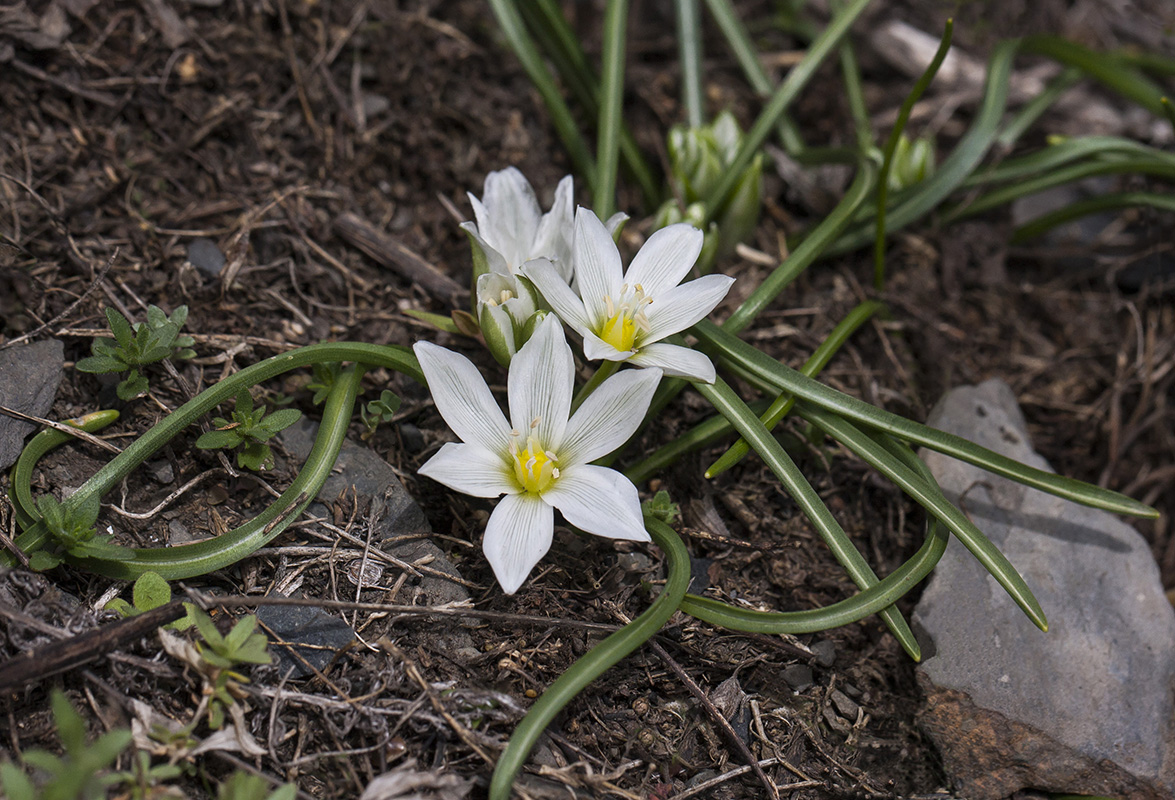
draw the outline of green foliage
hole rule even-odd
[[[31,569],[43,571],[57,567],[66,555],[82,558],[90,557],[117,560],[127,560],[134,557],[131,550],[111,543],[112,536],[98,534],[96,524],[100,508],[99,498],[92,494],[82,503],[72,508],[60,503],[50,494],[37,499],[36,507],[44,523],[51,547],[31,553],[29,563]]]
[[[149,571],[140,576],[133,584],[132,593],[132,603],[117,597],[108,602],[104,608],[116,612],[125,618],[137,615],[171,603],[172,591],[168,582],[156,573]],[[177,630],[187,629],[195,623],[191,613],[192,606],[184,604],[188,612],[186,616],[165,626]]]
[[[642,502],[642,514],[650,516],[668,525],[673,525],[675,521],[680,515],[680,510],[678,504],[674,503],[666,490],[658,490],[652,499]]]
[[[921,182],[933,174],[936,165],[934,143],[931,139],[920,137],[912,141],[903,132],[897,141],[888,178],[889,189],[896,191],[909,187]]]
[[[237,771],[232,774],[220,787],[217,796],[219,800],[292,800],[296,797],[297,787],[293,784],[285,784],[270,794],[269,790],[270,784],[260,776]]]
[[[147,312],[147,321],[131,324],[119,311],[108,307],[105,311],[109,327],[114,336],[113,340],[102,338],[95,339],[91,346],[92,355],[77,362],[77,370],[90,373],[129,373],[116,387],[120,399],[127,401],[146,393],[149,387],[146,377],[140,374],[141,367],[170,358],[188,359],[196,355],[190,348],[195,341],[190,337],[179,335],[189,313],[186,306],[179,306],[169,318],[158,306],[150,305]]]
[[[221,634],[211,617],[198,608],[191,606],[189,612],[202,639],[195,644],[202,663],[199,667],[209,681],[205,692],[209,695],[208,718],[210,727],[217,730],[223,725],[225,710],[235,702],[234,693],[238,684],[248,682],[246,678],[233,669],[240,664],[269,664],[272,660],[267,650],[268,640],[263,633],[255,632],[257,621],[255,616],[249,615],[238,620],[228,634]]]
[[[361,436],[364,440],[371,438],[380,424],[391,423],[402,402],[398,396],[389,390],[383,390],[378,400],[372,401],[361,407],[360,415],[366,429]]]
[[[159,787],[163,782],[180,777],[184,772],[184,768],[177,764],[163,763],[152,765],[150,753],[141,750],[135,752],[131,770],[119,772],[115,774],[119,784],[125,789],[126,794],[120,796],[129,796],[133,800],[150,800],[154,798],[172,797],[183,798],[183,794],[176,789]]]
[[[215,429],[205,433],[196,441],[196,447],[203,449],[233,449],[244,445],[237,453],[237,466],[256,471],[272,469],[274,461],[272,451],[266,442],[280,431],[297,422],[302,413],[295,409],[281,409],[267,415],[264,405],[255,408],[253,398],[247,389],[242,389],[236,398],[236,406],[229,419],[215,417],[213,421]]]
[[[116,729],[103,734],[90,744],[86,743],[84,721],[60,690],[54,689],[51,695],[51,707],[64,754],[59,756],[40,749],[25,751],[23,758],[25,764],[46,776],[44,782],[37,784],[11,762],[0,765],[0,786],[9,800],[97,800],[106,796],[107,788],[122,781],[121,774],[106,772],[132,741],[132,733],[126,729]]]
[[[324,401],[337,381],[341,371],[341,365],[337,362],[317,362],[312,365],[312,380],[305,387],[314,392],[312,403],[317,406]]]

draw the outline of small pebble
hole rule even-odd
[[[399,433],[405,449],[410,453],[418,453],[425,447],[424,437],[420,429],[414,424],[407,422],[402,422],[399,426]]]
[[[796,691],[802,691],[812,686],[814,682],[813,674],[812,670],[809,666],[801,664],[793,664],[783,670],[782,676],[789,686]]]
[[[809,647],[815,658],[815,662],[818,666],[826,668],[831,667],[835,662],[835,646],[833,642],[829,640],[820,640]]]
[[[219,274],[226,262],[226,258],[217,245],[210,239],[201,237],[194,239],[188,243],[187,252],[188,261],[204,274],[215,277]]]
[[[842,716],[852,721],[857,719],[859,711],[859,707],[857,703],[851,699],[845,694],[839,690],[833,690],[830,697],[833,704]]]

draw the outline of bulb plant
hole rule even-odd
[[[1163,107],[1139,65],[1122,60],[1107,68],[1090,51],[1046,37],[1002,43],[992,52],[984,96],[968,131],[940,162],[928,137],[908,138],[903,130],[914,102],[931,81],[949,46],[949,25],[939,52],[911,92],[883,149],[874,142],[853,59],[841,60],[855,125],[855,148],[810,148],[788,116],[789,106],[845,39],[869,0],[841,2],[826,27],[798,26],[808,39],[805,54],[778,86],[770,82],[729,0],[705,2],[753,89],[766,98],[761,113],[745,131],[727,111],[706,126],[697,15],[679,25],[686,124],[669,132],[669,186],[661,187],[622,119],[626,2],[608,0],[598,78],[556,4],[490,0],[505,38],[534,83],[593,201],[577,208],[573,178],[563,178],[546,213],[523,173],[511,167],[487,175],[480,197],[469,195],[473,219],[461,225],[471,245],[471,323],[452,330],[480,335],[491,357],[505,369],[508,407],[504,413],[473,361],[427,340],[408,348],[341,341],[300,348],[243,369],[204,391],[162,419],[63,502],[33,501],[29,484],[36,461],[68,438],[56,430],[34,436],[14,468],[12,496],[22,530],[15,543],[38,569],[65,563],[115,578],[188,578],[233,564],[279,535],[317,494],[336,460],[368,368],[388,368],[425,384],[453,436],[420,468],[420,474],[460,493],[497,500],[482,540],[483,552],[503,592],[516,593],[552,546],[556,511],[567,525],[604,538],[653,543],[665,553],[667,580],[649,609],[583,656],[537,700],[499,760],[490,788],[491,800],[506,800],[517,772],[545,725],[589,682],[647,640],[678,610],[720,627],[760,633],[808,633],[848,624],[877,613],[913,659],[920,647],[894,603],[931,571],[952,535],[959,538],[1038,627],[1048,629],[1044,613],[1016,569],[942,492],[912,447],[930,448],[1058,496],[1121,514],[1153,518],[1155,510],[1120,494],[1029,467],[831,389],[816,377],[854,331],[885,308],[878,300],[864,301],[843,320],[800,370],[792,370],[738,336],[818,259],[874,245],[876,288],[883,288],[886,237],[934,213],[948,223],[1081,176],[1134,172],[1169,179],[1175,177],[1175,158],[1156,149],[1108,137],[1061,141],[984,166],[990,152],[1011,148],[1056,97],[1063,80],[1005,122],[1009,73],[1018,53],[1040,54],[1105,80],[1108,68],[1127,97],[1157,114]],[[714,477],[753,451],[769,467],[860,591],[824,609],[754,611],[687,593],[690,557],[672,526],[677,510],[671,495],[658,494],[641,507],[639,486],[684,454],[738,436],[705,475]],[[244,446],[237,463],[257,469],[271,460],[267,440],[296,419],[297,412],[254,409],[250,388],[301,366],[314,370],[309,387],[324,416],[311,455],[289,487],[258,517],[215,539],[171,548],[116,548],[93,532],[101,498],[150,456],[221,403],[236,397],[236,410],[196,442],[201,448]],[[880,579],[771,430],[789,414],[843,445],[927,509],[926,542],[906,563]],[[721,325],[706,319],[728,294],[735,279],[720,272],[724,256],[752,231],[758,218],[766,141],[773,136],[801,163],[850,162],[856,174],[839,205],[810,228],[760,285],[740,287],[742,300]],[[77,365],[87,371],[131,371],[119,395],[144,392],[137,369],[158,359],[189,355],[180,309],[169,318],[156,308],[137,328],[116,312],[106,312],[113,336]],[[206,665],[219,722],[233,701],[234,663],[261,663],[265,644],[244,620],[223,637],[206,617],[195,616],[204,641],[193,657]],[[691,431],[618,470],[624,446],[688,386],[716,412]],[[613,210],[620,171],[632,177],[650,210],[660,205],[651,233],[624,270],[617,239],[626,216]],[[360,409],[368,433],[397,414],[398,398],[387,390]],[[1136,201],[1169,209],[1170,202],[1136,194],[1081,208],[1081,213]],[[723,376],[735,375],[764,396],[748,402]],[[1054,215],[1017,235],[1037,234],[1077,213]],[[579,119],[595,121],[595,155],[579,127]],[[577,386],[577,361],[592,374]],[[547,65],[548,58],[567,87],[564,93]]]

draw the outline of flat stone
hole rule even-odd
[[[1037,629],[962,545],[953,539],[916,609],[913,620],[931,641],[923,649],[930,657],[917,669],[926,697],[920,720],[939,748],[959,794],[977,800],[997,800],[1024,788],[1137,799],[1170,798],[1175,785],[1172,685],[1175,678],[1175,613],[1164,595],[1157,566],[1146,542],[1133,528],[1109,514],[1057,498],[928,451],[923,456],[946,493],[1016,566],[1042,606],[1051,626],[1047,634]],[[1047,462],[1031,449],[1023,416],[1008,385],[994,380],[949,392],[932,413],[928,423],[1035,467],[1049,469]]]
[[[188,261],[201,272],[212,277],[219,275],[226,262],[226,257],[214,241],[202,237],[194,239],[188,243],[187,250]]]
[[[355,640],[355,633],[345,622],[319,608],[308,606],[261,606],[255,614],[285,645],[271,641],[270,649],[277,657],[279,671],[283,674],[292,669],[294,677],[303,678],[313,674],[307,663],[320,671],[325,670],[340,650]],[[273,593],[275,597],[283,596],[278,593]]]
[[[57,389],[63,374],[63,344],[58,340],[46,340],[30,344],[0,350],[0,405],[34,416],[45,417],[51,410]],[[15,462],[25,445],[25,439],[38,428],[35,424],[0,415],[0,470],[5,470]]]

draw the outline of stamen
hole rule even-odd
[[[615,309],[613,301],[610,295],[605,295],[604,300],[606,308],[606,312],[609,318],[615,316]]]
[[[557,480],[560,476],[560,470],[556,467],[552,467],[552,478]]]
[[[540,425],[541,421],[541,416],[537,416],[530,422],[530,427],[532,430],[536,428]]]

